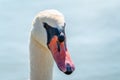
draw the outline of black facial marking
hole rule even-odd
[[[60,53],[60,44],[61,43],[57,42],[57,48]]]
[[[64,27],[61,29],[54,28],[47,24],[48,23],[43,23],[44,28],[46,29],[47,35],[47,44],[49,44],[53,36],[56,36],[54,35],[58,36],[58,40],[61,42],[63,42],[65,40],[65,36]]]

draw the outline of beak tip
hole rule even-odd
[[[68,75],[70,75],[75,69],[75,67],[73,66],[67,65],[66,67],[66,71],[64,73]]]
[[[67,75],[69,75],[73,72],[71,71],[70,71],[63,72]]]

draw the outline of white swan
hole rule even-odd
[[[31,32],[30,43],[30,80],[52,80],[53,61],[54,59],[59,69],[66,74],[71,74],[74,70],[75,69],[72,61],[71,60],[71,59],[66,46],[66,39],[64,27],[65,27],[65,23],[64,18],[62,14],[56,10],[44,10],[46,11],[42,11],[34,18],[33,22],[32,26],[33,25]]]

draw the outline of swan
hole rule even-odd
[[[68,75],[72,73],[75,69],[75,67],[70,57],[70,55],[68,51],[66,43],[65,26],[65,22],[63,14],[58,11],[53,9],[48,9],[50,10],[44,10],[38,13],[33,20],[32,24],[32,28],[30,34],[30,49],[29,47],[30,55],[30,80],[52,80],[53,66],[54,61],[55,61],[59,69],[64,73]]]

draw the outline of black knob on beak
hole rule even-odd
[[[63,42],[65,39],[65,35],[62,33],[60,33],[60,35],[58,37],[59,42]]]

